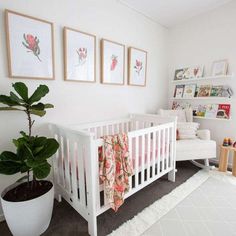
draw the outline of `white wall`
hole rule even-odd
[[[229,72],[230,73],[234,72],[236,75],[236,29],[235,25],[236,19],[236,1],[232,1],[232,2],[213,11],[203,15],[194,18],[179,26],[174,28],[169,31],[169,48],[170,52],[169,59],[169,75],[170,81],[173,80],[175,69],[187,66],[201,65],[205,65],[205,74],[210,76],[212,62],[215,60],[228,59],[230,65]],[[224,137],[230,137],[236,140],[236,131],[235,127],[236,121],[236,76],[232,82],[228,83],[232,88],[235,94],[231,104],[232,116],[232,121],[207,121],[205,120],[200,122],[202,128],[208,128],[211,130],[213,139],[217,140],[218,144],[221,144]],[[208,103],[212,103],[214,101],[208,101]],[[171,90],[169,96],[172,96]]]
[[[31,90],[36,88],[40,84],[47,84],[51,90],[45,101],[55,104],[55,109],[48,112],[45,118],[40,119],[36,118],[35,132],[46,133],[46,122],[69,123],[83,122],[100,120],[123,116],[131,112],[152,112],[156,111],[157,107],[164,107],[167,103],[166,95],[167,87],[167,70],[166,55],[167,47],[166,43],[167,30],[117,2],[116,0],[49,0],[45,1],[39,0],[0,0],[0,14],[1,18],[0,29],[0,94],[5,94],[9,92],[11,88],[12,83],[20,80],[16,79],[13,80],[8,78],[6,53],[6,49],[4,20],[4,9],[8,9],[50,21],[54,23],[55,49],[55,63],[56,81],[21,80],[29,86]],[[97,35],[97,42],[103,37],[109,39],[125,44],[127,46],[134,46],[148,51],[147,87],[143,88],[127,86],[119,86],[103,85],[99,83],[99,43],[97,43],[97,83],[93,84],[70,82],[63,81],[63,55],[62,28],[66,26],[74,28]],[[23,114],[6,112],[0,112],[0,151],[7,149],[12,150],[11,139],[17,137],[20,130],[26,129],[26,120]],[[0,175],[0,192],[8,185],[13,182],[16,176],[12,177]]]

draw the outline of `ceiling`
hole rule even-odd
[[[142,14],[158,23],[166,27],[172,27],[177,25],[193,17],[212,10],[225,4],[233,0],[118,0],[122,3],[136,11]]]

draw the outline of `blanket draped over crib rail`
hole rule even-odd
[[[123,204],[124,200],[124,194],[129,191],[130,186],[129,185],[129,178],[133,173],[133,166],[131,162],[131,158],[129,154],[129,150],[128,139],[127,134],[123,133],[121,134],[109,135],[102,137],[104,141],[104,151],[101,146],[99,153],[99,174],[101,179],[104,183],[104,189],[107,200],[113,210],[117,211],[119,207]]]

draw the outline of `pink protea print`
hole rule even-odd
[[[37,57],[40,62],[42,60],[39,57],[40,53],[39,40],[37,37],[38,36],[34,36],[30,34],[23,34],[24,41],[22,42],[23,46],[25,46],[29,51],[26,52],[31,52]]]
[[[143,67],[142,64],[142,62],[138,60],[136,60],[136,65],[134,67],[135,70],[138,75],[140,75],[140,73]]]
[[[76,50],[76,51],[79,57],[79,64],[77,65],[82,65],[86,62],[87,58],[87,48],[82,48],[82,47]]]
[[[118,60],[117,61],[118,56],[112,55],[111,58],[111,63],[110,70],[113,71],[115,70],[116,66],[117,66]]]

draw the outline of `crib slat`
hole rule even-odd
[[[95,163],[96,167],[97,173],[95,173],[96,177],[95,176],[96,182],[96,187],[97,185],[96,194],[96,207],[98,211],[100,208],[100,187],[99,189],[100,184],[99,167],[99,159],[98,148],[100,147],[95,147],[95,152],[94,150],[95,156],[94,165]],[[104,203],[106,206],[107,201],[106,200],[105,192],[104,194]],[[103,152],[102,154],[104,158],[104,146],[102,146],[102,152]]]
[[[139,137],[135,137],[135,188],[137,188],[139,184],[138,185],[139,181],[138,183],[139,175]]]
[[[65,188],[70,192],[71,192],[70,179],[70,168],[69,151],[69,142],[67,138],[68,137],[63,137],[64,149],[64,157],[65,173]]]
[[[172,162],[173,156],[174,143],[174,139],[173,141],[174,137],[173,132],[175,132],[173,126],[171,129],[171,137],[170,144],[171,142],[170,149],[170,168],[174,167],[173,166]]]
[[[150,150],[151,152],[150,145],[150,133],[148,133],[147,136],[147,182],[149,180],[150,176]]]
[[[69,148],[71,169],[71,184],[74,201],[76,201],[78,200],[78,196],[77,191],[78,191],[77,180],[77,174],[76,170],[77,170],[76,158],[76,154],[77,150],[76,151],[75,143],[73,139],[72,138],[69,144]]]
[[[77,169],[79,177],[79,191],[80,201],[82,205],[86,205],[85,194],[86,196],[85,185],[85,175],[84,171],[85,169],[84,158],[84,154],[83,147],[84,149],[82,142],[78,142],[77,145],[77,158],[78,162],[77,165]]]
[[[156,132],[152,132],[153,138],[152,142],[153,140],[152,153],[152,179],[155,175],[155,168],[156,154],[156,147],[157,149],[156,144]]]
[[[165,136],[166,138],[166,133],[165,135],[166,129],[163,129],[162,132],[162,170],[165,170],[165,164],[164,166],[165,162],[165,150],[166,146],[165,148],[166,143]]]
[[[142,178],[141,179],[143,180],[141,181],[143,185],[145,181],[145,150],[146,152],[145,147],[145,136],[143,135],[141,136],[142,144],[142,151],[141,160],[141,164],[142,168],[140,169],[142,169],[141,174]]]
[[[157,153],[158,151],[157,157],[158,155],[157,162],[157,175],[161,174],[160,173],[160,168],[161,154],[161,132],[162,131],[158,130],[158,148]]]
[[[59,181],[62,186],[65,187],[65,182],[63,162],[63,139],[61,135],[60,134],[59,140],[60,138],[60,144],[61,148],[59,150],[59,157],[58,161],[59,171],[59,175],[60,181]]]
[[[167,128],[167,139],[166,146],[167,144],[166,149],[166,168],[169,168],[169,151],[170,139],[169,141],[170,137],[170,128]]]
[[[128,141],[129,149],[130,161],[133,168],[134,168],[133,157],[133,138],[130,138],[129,136]],[[129,179],[129,184],[131,190],[132,188],[132,176],[130,176]]]

